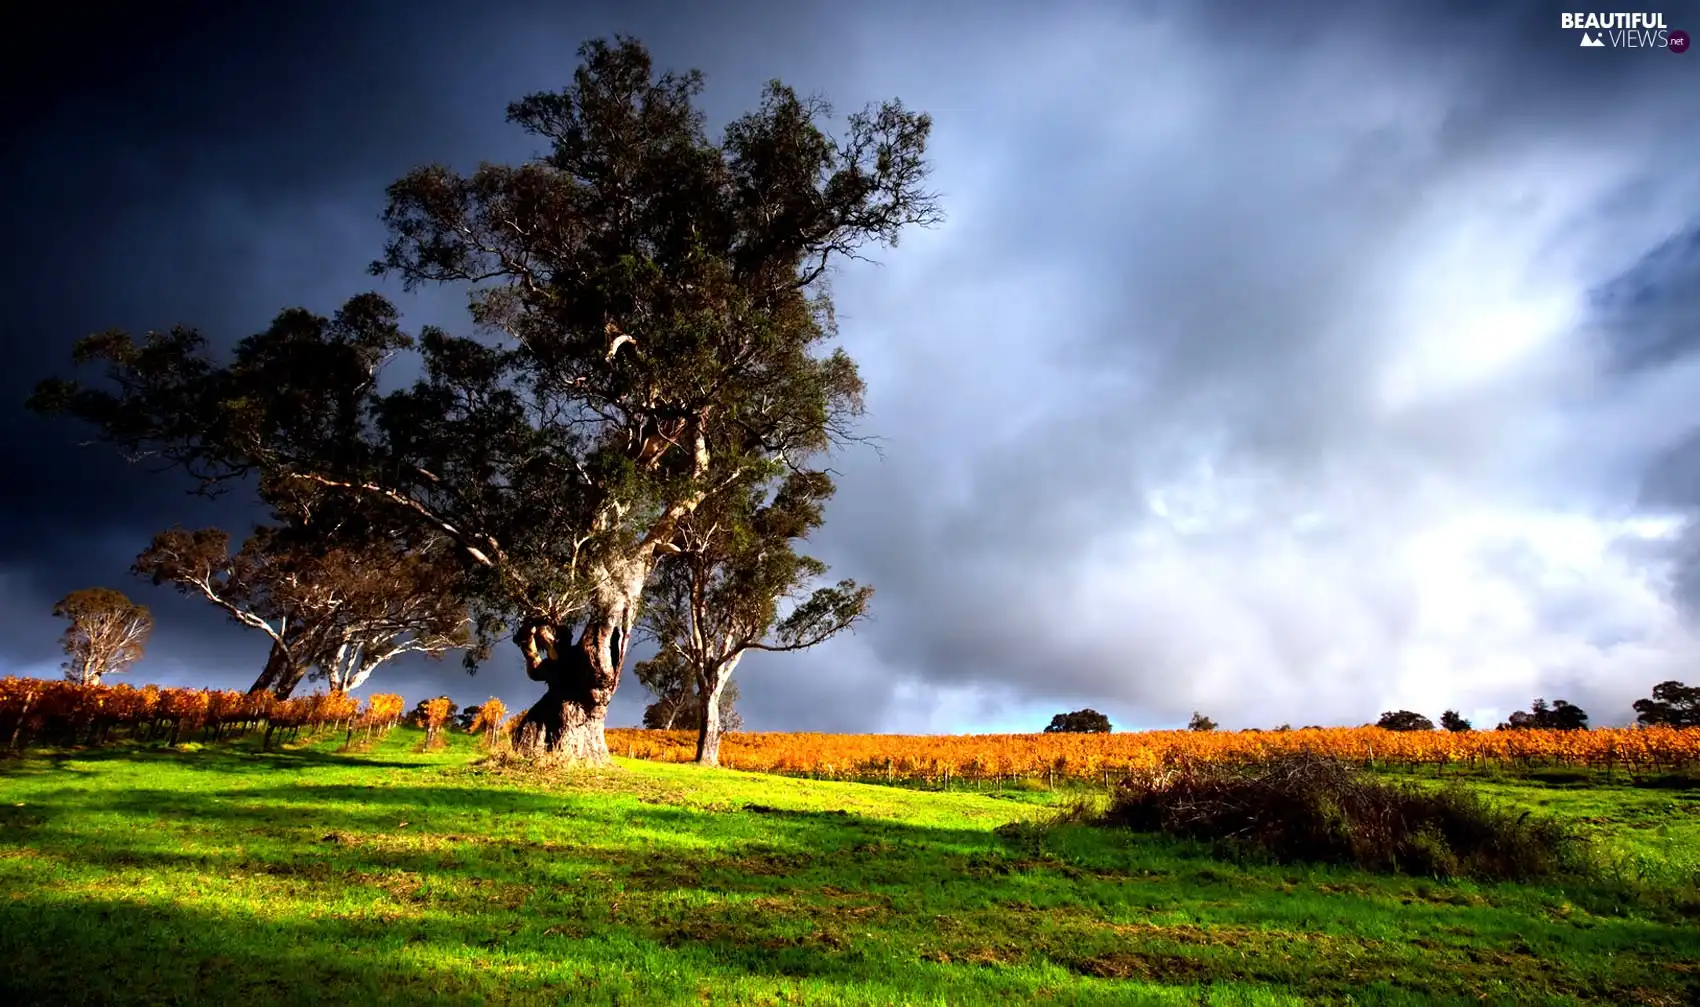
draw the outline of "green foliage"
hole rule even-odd
[[[1189,731],[1200,732],[1214,732],[1218,726],[1216,722],[1196,711],[1191,716],[1187,726]]]
[[[751,650],[794,651],[811,648],[856,625],[866,614],[874,590],[847,579],[830,586],[812,587],[829,569],[823,562],[797,552],[797,546],[824,521],[824,505],[836,488],[825,472],[794,469],[780,479],[772,467],[743,472],[724,490],[681,520],[646,595],[642,626],[661,648],[656,658],[639,667],[638,676],[659,698],[645,714],[645,726],[687,723],[700,730],[704,761],[714,761],[713,727],[701,715],[713,690],[723,688],[744,653]],[[731,709],[723,691],[719,704],[723,711]]]
[[[1435,729],[1434,723],[1421,714],[1406,710],[1383,712],[1375,725],[1383,729],[1397,731],[1431,731]]]
[[[634,670],[639,680],[655,698],[644,710],[642,725],[646,729],[700,731],[703,726],[703,697],[694,671],[680,663],[675,652],[666,651],[649,661],[639,663]],[[724,731],[741,731],[744,722],[735,707],[740,693],[738,681],[729,681],[722,687],[718,701],[720,729]]]
[[[1690,687],[1672,679],[1653,687],[1651,698],[1634,701],[1633,707],[1637,713],[1637,722],[1646,726],[1700,727],[1700,686]]]
[[[1463,717],[1455,710],[1445,710],[1442,715],[1440,723],[1442,728],[1450,732],[1460,733],[1472,730],[1471,722]]]
[[[1111,723],[1105,715],[1089,708],[1055,715],[1045,729],[1045,733],[1110,733],[1112,729]]]
[[[1514,711],[1506,721],[1498,726],[1498,730],[1542,729],[1547,730],[1587,730],[1589,717],[1581,708],[1565,700],[1556,700],[1550,706],[1545,699],[1536,698],[1529,711]]]

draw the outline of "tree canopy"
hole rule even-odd
[[[1110,722],[1104,714],[1090,709],[1083,709],[1077,711],[1055,715],[1045,729],[1045,733],[1109,733],[1112,729]]]
[[[1382,712],[1375,726],[1383,729],[1397,731],[1431,731],[1435,729],[1434,723],[1422,714],[1407,710]]]
[[[1513,712],[1506,721],[1497,727],[1501,730],[1537,729],[1551,730],[1588,730],[1589,715],[1579,707],[1565,700],[1556,700],[1550,706],[1544,698],[1536,698],[1530,710]]]
[[[1700,727],[1700,686],[1687,686],[1675,679],[1655,685],[1649,698],[1634,701],[1633,708],[1637,713],[1637,722],[1645,726]]]
[[[639,680],[655,698],[645,708],[642,719],[643,728],[657,730],[688,730],[701,732],[704,724],[702,695],[694,672],[679,661],[676,652],[664,651],[653,659],[638,664],[633,670]],[[728,681],[720,691],[717,706],[719,729],[728,732],[742,730],[743,720],[736,708],[740,688],[736,681]]]
[[[69,620],[61,641],[68,660],[62,665],[66,679],[81,685],[99,685],[105,675],[125,672],[142,656],[146,642],[154,626],[152,615],[146,607],[133,602],[121,592],[104,586],[73,591],[54,605],[53,616]]]

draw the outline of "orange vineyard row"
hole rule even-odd
[[[198,732],[205,739],[218,739],[266,728],[268,741],[280,729],[293,738],[303,729],[314,732],[331,728],[385,732],[399,722],[403,713],[403,697],[392,694],[373,694],[365,703],[344,694],[320,694],[282,701],[266,693],[254,695],[234,691],[119,685],[84,686],[61,681],[10,677],[0,678],[0,742],[15,748],[30,743],[100,744],[119,734],[149,738],[165,737],[172,745]]]
[[[1413,766],[1553,765],[1623,769],[1632,773],[1700,765],[1700,729],[1638,728],[1556,731],[1398,732],[1366,727],[1269,732],[1221,732],[1159,731],[1135,733],[931,736],[738,733],[723,737],[719,763],[733,769],[845,779],[880,779],[939,782],[1012,778],[1093,780],[1159,766],[1181,759],[1256,761],[1291,753],[1314,753],[1356,762]],[[661,761],[689,761],[695,756],[694,732],[617,729],[608,731],[609,748],[616,754]]]

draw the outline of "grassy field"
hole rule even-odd
[[[401,730],[370,755],[336,755],[334,742],[265,755],[241,744],[178,752],[127,747],[0,761],[0,993],[5,1003],[581,1003],[1066,1004],[1555,1003],[1680,1004],[1700,1002],[1700,923],[1692,903],[1669,895],[1700,875],[1700,791],[1570,782],[1483,782],[1497,798],[1581,820],[1613,851],[1615,877],[1550,886],[1482,885],[1372,876],[1347,870],[1227,863],[1186,844],[1077,826],[1041,828],[1050,795],[951,793],[791,779],[623,760],[612,770],[543,782],[486,773],[464,735],[446,751],[418,755],[419,733]]]

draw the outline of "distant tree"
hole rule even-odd
[[[1693,727],[1700,726],[1700,686],[1687,686],[1672,679],[1655,686],[1652,690],[1651,698],[1634,701],[1633,707],[1637,712],[1637,723],[1647,726]]]
[[[640,682],[656,697],[645,709],[642,723],[644,728],[658,730],[690,730],[702,733],[702,696],[693,673],[676,660],[669,661],[664,654],[653,660],[639,663],[635,670]],[[725,732],[742,730],[743,722],[735,707],[739,694],[738,682],[730,681],[721,688],[718,706],[719,730]]]
[[[1048,726],[1044,729],[1044,733],[1110,733],[1112,729],[1111,723],[1105,715],[1090,709],[1083,709],[1069,713],[1062,713],[1055,715]]]
[[[850,580],[810,589],[827,571],[826,564],[796,551],[796,545],[821,525],[834,485],[826,472],[794,471],[772,487],[777,470],[744,462],[746,473],[679,522],[647,591],[640,627],[660,648],[656,658],[636,669],[640,682],[663,684],[657,718],[677,723],[680,713],[698,729],[697,763],[716,766],[725,708],[721,697],[742,657],[749,651],[789,652],[809,649],[854,626],[866,616],[873,589]],[[682,678],[690,699],[676,691]]]
[[[1421,714],[1407,710],[1383,712],[1375,726],[1386,730],[1401,731],[1432,731],[1435,727],[1433,722]]]
[[[1211,732],[1216,730],[1218,726],[1216,722],[1200,713],[1195,711],[1188,722],[1188,730],[1198,732]]]
[[[98,587],[73,591],[54,605],[53,616],[70,620],[62,638],[62,647],[68,658],[63,667],[66,679],[80,685],[97,686],[105,675],[123,673],[141,657],[155,623],[147,607],[132,602],[119,591]]]
[[[1577,706],[1565,700],[1556,700],[1550,706],[1544,698],[1536,698],[1529,711],[1518,711],[1511,714],[1505,722],[1498,725],[1498,730],[1540,729],[1547,730],[1587,730],[1589,718],[1587,713]]]
[[[1443,712],[1440,722],[1441,727],[1449,732],[1460,733],[1472,730],[1472,725],[1470,721],[1464,718],[1457,711],[1449,709]]]
[[[473,730],[473,724],[478,722],[483,710],[483,706],[475,704],[464,708],[454,715],[454,727],[464,732],[469,732]]]
[[[201,334],[185,327],[138,341],[118,331],[80,341],[72,361],[108,365],[112,390],[51,379],[38,385],[31,407],[93,422],[108,443],[176,465],[208,489],[260,475],[318,485],[385,505],[398,517],[449,536],[475,590],[481,636],[512,638],[530,678],[546,687],[525,715],[546,750],[589,764],[609,761],[605,726],[649,580],[681,520],[720,491],[739,462],[795,464],[841,440],[864,388],[851,357],[830,347],[835,333],[827,270],[940,219],[936,195],[926,188],[931,120],[894,100],[837,118],[825,102],[771,81],[757,107],[710,135],[701,73],[659,73],[642,43],[624,38],[586,42],[569,85],[511,103],[506,117],[542,149],[521,165],[482,162],[468,175],[438,163],[418,167],[388,187],[386,248],[372,269],[406,289],[451,284],[465,293],[474,328],[465,336],[428,326],[415,337],[402,331],[396,306],[376,293],[356,295],[332,319],[291,308],[220,363]],[[376,379],[386,360],[417,349],[417,379],[402,388]]]

